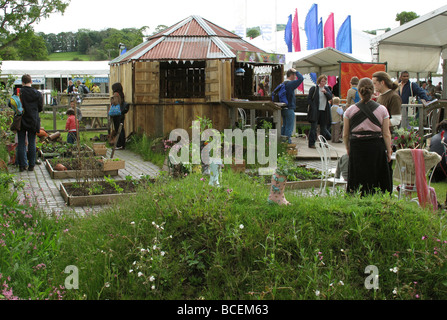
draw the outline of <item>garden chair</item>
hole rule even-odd
[[[422,165],[422,163],[417,164],[413,158],[412,149],[401,149],[396,152],[396,168],[394,171],[394,179],[399,180],[398,191],[398,198],[409,197],[411,202],[416,202],[418,205],[425,206],[425,204],[420,204],[421,194],[428,191],[427,197],[436,197],[435,192],[433,195],[434,189],[430,187],[432,177],[437,164],[441,161],[441,157],[435,152],[430,152],[426,150],[420,150],[419,152],[423,153],[424,164],[425,168],[417,167]],[[425,180],[421,181],[417,181],[418,170],[423,170]],[[418,197],[411,198],[412,193],[418,193]],[[437,208],[437,204],[432,199],[432,204]]]
[[[319,193],[321,194],[326,188],[328,182],[332,183],[334,192],[336,184],[347,184],[347,181],[340,177],[338,180],[334,175],[335,171],[335,167],[331,166],[332,159],[331,154],[333,151],[336,155],[336,159],[335,162],[337,163],[340,157],[339,157],[338,153],[334,147],[332,147],[322,135],[318,135],[318,140],[315,145],[318,152],[320,156],[321,162],[321,180]]]

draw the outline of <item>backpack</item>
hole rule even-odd
[[[285,103],[287,106],[289,102],[287,98],[285,82],[277,86],[273,92],[272,93],[272,101],[274,102],[281,103]]]
[[[90,92],[89,88],[85,85],[81,85],[83,92],[81,93],[85,94],[89,94]]]
[[[13,109],[15,114],[18,115],[24,114],[23,113],[23,108],[20,97],[15,95],[13,95],[10,99],[9,106]]]
[[[359,93],[357,88],[353,88],[356,92],[354,100],[355,104],[356,103],[360,102],[361,98],[360,99]]]

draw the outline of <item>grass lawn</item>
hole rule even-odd
[[[49,55],[49,60],[52,61],[73,61],[73,59],[77,58],[83,61],[90,61],[92,60],[90,56],[91,55],[82,54],[78,52],[61,52],[59,53],[54,53]]]

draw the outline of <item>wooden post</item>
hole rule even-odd
[[[56,107],[58,107],[53,105],[52,107],[53,111],[53,130],[55,130],[56,132],[57,128],[57,124],[56,120],[57,116],[57,111]]]

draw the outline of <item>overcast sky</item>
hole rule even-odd
[[[372,30],[390,27],[395,29],[399,24],[395,20],[396,14],[403,11],[413,11],[422,16],[445,5],[446,0],[407,0],[403,1],[387,0],[366,1],[362,0],[318,0],[312,1],[294,0],[223,0],[219,1],[211,0],[168,0],[162,1],[144,0],[72,0],[64,15],[54,14],[35,26],[35,32],[56,33],[71,31],[75,32],[82,28],[98,31],[112,27],[116,29],[150,27],[148,34],[152,33],[157,26],[162,24],[170,26],[192,15],[198,15],[230,31],[234,31],[236,26],[244,18],[248,27],[258,26],[264,23],[271,23],[286,24],[289,15],[294,13],[297,7],[300,27],[304,28],[305,17],[313,3],[318,4],[319,16],[323,18],[323,24],[330,13],[334,13],[336,30],[341,25],[348,15],[351,15],[353,29],[362,30]]]

